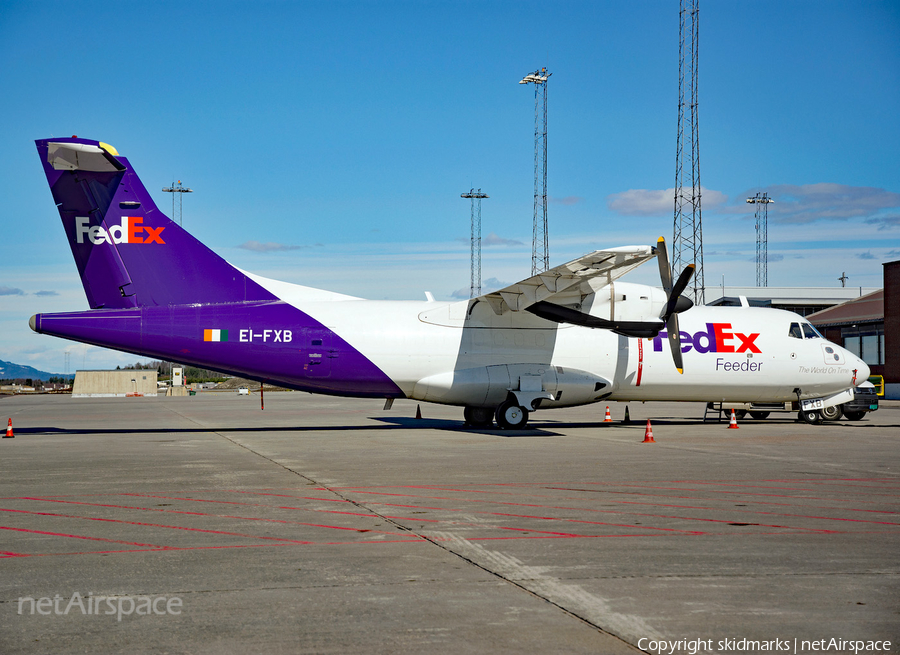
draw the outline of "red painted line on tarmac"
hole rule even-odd
[[[833,502],[867,502],[856,499],[825,498],[814,496],[779,494],[749,493],[741,491],[734,491],[722,489],[717,489],[714,493],[757,497],[784,498],[794,500],[817,500],[821,501],[826,500]],[[651,486],[632,484],[624,484],[620,486],[628,488],[651,489],[667,491],[677,491],[682,493],[689,492],[703,493],[708,490],[673,487],[667,487]],[[613,493],[629,493],[626,491],[621,492],[610,492]]]
[[[157,512],[184,515],[252,521],[277,523],[284,524],[359,532],[358,528],[277,519],[215,514],[182,510],[175,510],[134,506],[92,503],[68,500],[51,500],[36,498],[31,500],[98,507]],[[397,534],[393,531],[371,530],[371,532],[381,534]],[[293,508],[274,508],[278,509],[295,509]],[[272,506],[260,505],[260,507],[270,507]]]
[[[328,502],[349,503],[350,501],[344,499],[334,498],[328,498],[304,496],[300,496],[289,494],[283,494],[267,493],[248,491],[235,491],[234,493],[276,497],[283,497],[296,499],[320,501]]]
[[[706,485],[720,487],[750,488],[757,489],[780,490],[791,490],[801,492],[812,492],[819,493],[822,489],[814,489],[799,487],[774,487],[766,485],[758,485],[703,481],[694,481],[689,484]],[[855,495],[870,497],[874,495],[890,497],[894,497],[896,494],[873,494],[870,492],[861,492]],[[848,493],[845,489],[839,492],[845,495]],[[800,498],[807,498],[807,496],[796,496]]]
[[[498,529],[512,531],[517,531],[527,533],[533,533],[563,537],[578,538],[589,536],[580,534],[537,530],[526,528],[521,528],[498,526]]]
[[[374,545],[398,543],[429,543],[425,538],[412,538],[403,540],[389,540],[346,542],[325,542],[291,543],[239,544],[200,546],[189,546],[181,547],[177,546],[167,547],[112,550],[90,551],[80,551],[57,553],[20,554],[21,557],[45,557],[68,556],[107,554],[137,553],[142,552],[159,552],[201,550],[286,547],[302,545],[323,546],[335,546]]]
[[[592,525],[597,525],[611,527],[619,527],[643,530],[655,530],[669,532],[685,532],[692,533],[698,531],[690,530],[684,530],[673,528],[669,528],[649,526],[642,526],[638,529],[636,526],[616,523],[567,518],[538,516],[493,512],[478,512],[480,513],[507,517],[567,522]],[[662,517],[665,518],[680,518],[678,517]]]
[[[1,511],[53,517],[121,524],[174,530],[248,538],[269,540],[293,543],[311,543],[306,541],[277,537],[271,537],[233,532],[159,524],[140,522],[98,517],[89,517],[55,513],[8,509],[0,508]],[[120,542],[136,545],[150,545],[148,544],[133,544],[133,542]]]
[[[694,509],[716,511],[723,511],[723,508],[718,507],[694,505],[681,505],[651,502],[604,499],[604,502],[629,505],[638,505],[656,507],[664,507],[678,509]],[[821,506],[812,506],[811,509],[845,511],[884,514],[896,514],[899,513],[892,510],[885,510],[841,507]],[[755,505],[772,505],[780,507],[793,507],[798,505],[789,503],[772,503],[755,501],[751,501]],[[733,510],[732,507],[727,507],[728,511],[737,511],[741,512],[756,511],[760,510]],[[719,499],[704,499],[707,500],[717,501]],[[775,514],[774,512],[759,512]]]
[[[88,536],[37,530],[7,526],[0,526],[0,529],[27,533],[78,539],[116,543],[127,545],[143,546],[155,550],[163,550],[167,547],[153,544],[148,544],[97,537],[92,537]]]
[[[555,517],[550,517],[472,510],[457,508],[447,508],[424,506],[413,506],[404,504],[399,506],[406,508],[416,507],[425,510],[455,512],[465,512],[478,514],[522,518],[560,521],[624,527],[634,527],[629,525]],[[598,513],[606,513],[649,518],[660,518],[684,521],[695,521],[732,523],[734,519],[713,519],[697,517],[662,514],[654,514],[643,512],[625,512],[617,510],[602,510],[591,508],[551,507],[551,509],[557,509]],[[756,514],[770,516],[783,516],[791,518],[806,518],[818,520],[843,520],[855,522],[870,523],[890,525],[900,525],[894,523],[878,521],[869,521],[861,519],[847,519],[797,514],[786,514],[748,510],[729,510],[739,514]],[[767,527],[808,532],[816,532],[831,531],[821,528],[784,525],[758,524],[762,527]],[[508,503],[496,501],[470,500],[471,503],[490,503],[500,505],[519,505],[515,503]],[[697,532],[692,530],[682,530],[674,528],[660,528],[649,526],[642,529],[667,530],[685,532]],[[707,507],[687,507],[693,509],[704,511],[724,511],[720,509]],[[393,507],[398,505],[389,503],[380,504]],[[409,516],[401,520],[416,520]]]
[[[693,520],[705,521],[708,519],[681,516],[640,513],[627,513],[610,510],[598,510],[591,508],[582,508],[564,507],[531,503],[517,503],[500,502],[496,504],[541,508],[560,509],[570,511],[584,511],[625,514],[653,518],[663,518],[688,521]],[[748,510],[737,510],[743,513],[756,513],[764,515],[784,516],[794,518],[808,518],[818,520],[844,520],[852,522],[866,522],[861,519],[847,519],[798,514],[763,512]],[[406,494],[370,491],[360,491],[364,488],[356,487],[357,492],[369,495],[383,495],[399,497],[423,497],[418,494]],[[429,499],[459,502],[477,503],[494,502],[489,501],[438,496],[439,497],[424,496]],[[334,512],[330,510],[319,510],[291,507],[281,507],[285,509],[297,509],[305,511],[321,511],[362,516],[371,516],[371,514],[351,512]],[[772,525],[768,526],[782,529],[806,531],[821,531],[821,529],[793,526]],[[436,522],[440,521],[418,517],[392,517],[385,518],[407,521]],[[388,506],[411,508],[415,507],[440,511],[447,508],[425,507],[413,505],[381,503]],[[206,499],[176,498],[180,500],[203,502],[215,502],[241,504],[234,501],[221,501]],[[536,517],[509,514],[508,516],[524,518],[542,518],[548,520],[567,520],[550,517]],[[723,511],[720,509],[709,507],[687,507],[685,508],[712,511]],[[621,504],[637,504],[632,501],[609,500]],[[890,522],[870,521],[875,524],[894,525]],[[404,486],[403,488],[432,488],[430,487]],[[451,489],[465,493],[472,490]],[[597,524],[614,525],[618,524],[596,522]],[[711,500],[695,497],[691,500]],[[153,496],[159,498],[174,499],[164,496]],[[500,513],[488,513],[502,516],[506,514]],[[656,506],[670,506],[666,504],[656,504]],[[779,503],[778,506],[791,506]],[[731,522],[726,519],[721,522]],[[672,527],[667,530],[677,530]],[[444,491],[449,490],[443,486]]]

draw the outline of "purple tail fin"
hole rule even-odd
[[[272,295],[201,243],[160,211],[127,160],[105,143],[73,137],[37,140],[36,144],[91,308],[120,308],[201,303],[224,303],[275,299]]]

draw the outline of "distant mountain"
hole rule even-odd
[[[30,366],[25,366],[6,361],[0,360],[0,379],[9,379],[24,378],[39,379],[43,381],[48,381],[50,377],[62,377],[62,374],[45,372],[34,368]]]

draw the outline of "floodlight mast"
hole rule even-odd
[[[534,207],[532,261],[532,276],[549,269],[549,260],[547,195],[547,81],[552,74],[545,67],[525,76],[519,83],[524,84],[534,83],[535,87],[535,120],[534,143],[535,160],[534,177]]]
[[[174,183],[170,186],[161,188],[163,192],[168,192],[173,194],[172,199],[173,203],[172,220],[177,220],[178,224],[182,226],[182,202],[183,194],[193,192],[192,189],[183,186],[181,181],[179,180],[176,187]],[[178,198],[177,211],[176,215],[176,205],[175,203],[176,193]]]
[[[471,236],[470,243],[471,261],[470,284],[470,298],[474,298],[481,295],[481,200],[490,197],[482,192],[480,188],[476,191],[473,187],[468,193],[464,193],[459,197],[471,199]]]
[[[673,275],[677,276],[691,263],[695,270],[687,289],[689,297],[698,305],[705,304],[705,276],[703,262],[701,194],[699,150],[698,84],[699,42],[699,0],[681,0],[679,16],[679,88],[674,211],[673,257],[672,262]],[[686,17],[690,44],[688,67],[686,71]],[[685,8],[686,3],[690,3],[690,9]]]
[[[746,202],[752,204],[756,204],[755,221],[756,233],[756,254],[757,276],[756,283],[758,287],[767,287],[767,206],[775,201],[768,197],[767,193],[758,193],[753,197],[747,198]]]

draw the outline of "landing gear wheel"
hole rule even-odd
[[[809,410],[805,411],[799,411],[799,418],[806,423],[814,425],[819,423],[822,419],[822,414],[817,410]]]
[[[841,406],[835,404],[835,406],[824,408],[820,411],[822,416],[825,420],[834,421],[839,420],[843,413]]]
[[[864,411],[848,411],[844,412],[844,416],[849,420],[853,421],[857,421],[861,420],[864,416],[866,412]]]
[[[464,409],[464,418],[467,425],[478,428],[487,428],[492,426],[493,422],[493,411],[489,408],[467,406]]]
[[[750,411],[749,413],[752,418],[756,420],[764,420],[769,416],[770,412],[766,411]]]
[[[741,409],[736,409],[735,411],[734,409],[736,420],[743,420],[747,414],[747,410]]]
[[[514,400],[507,400],[498,407],[496,411],[496,420],[498,425],[503,429],[523,429],[527,423],[529,415],[528,411],[524,407],[518,406]]]

